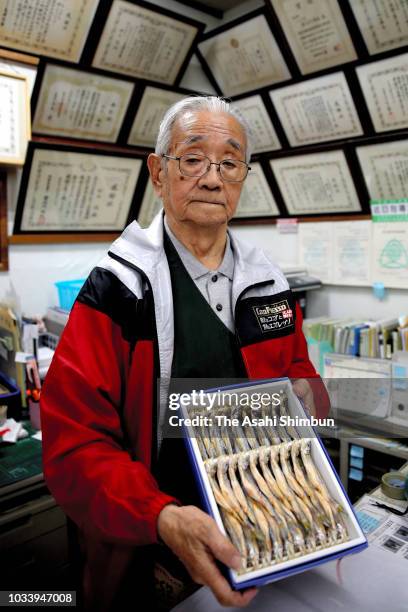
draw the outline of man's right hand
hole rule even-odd
[[[215,559],[219,560],[229,567],[238,570],[241,566],[241,558],[239,552],[221,532],[216,523],[210,516],[194,506],[178,506],[171,504],[164,507],[159,515],[157,526],[159,536],[168,547],[175,553],[185,566],[194,581],[199,584],[208,586],[212,591],[221,605],[233,607],[245,607],[257,593],[257,589],[252,588],[242,592],[233,591],[226,580],[222,575],[216,564]]]

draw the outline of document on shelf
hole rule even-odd
[[[386,287],[404,289],[408,289],[408,222],[378,222],[373,224],[372,264],[372,278],[373,282],[383,282]]]
[[[333,240],[332,236],[333,230],[333,224],[328,222],[323,222],[319,223],[299,223],[299,262],[306,267],[308,271],[311,275],[315,275],[324,283],[331,283],[333,274],[333,251],[332,246]]]
[[[334,224],[333,247],[333,260],[334,264],[333,271],[333,283],[339,285],[345,285],[362,286],[370,284],[370,263],[371,241],[371,221],[343,221]]]

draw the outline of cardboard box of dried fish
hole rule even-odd
[[[202,397],[204,401],[183,406],[184,419],[189,426],[185,427],[186,442],[206,510],[213,516],[222,532],[226,534],[241,553],[242,567],[239,571],[225,570],[233,588],[239,589],[270,582],[365,548],[367,543],[349,500],[322,444],[309,422],[301,403],[295,395],[289,378],[248,384],[208,391]],[[268,407],[257,401],[255,410],[251,398],[265,394],[273,398]],[[206,401],[212,393],[212,401]]]

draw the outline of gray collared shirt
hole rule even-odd
[[[234,257],[228,232],[225,251],[223,259],[217,271],[210,270],[201,263],[175,236],[168,225],[166,217],[164,217],[164,221],[165,229],[175,248],[182,262],[189,274],[204,297],[217,315],[230,331],[235,332],[234,319],[232,309],[232,299],[231,295],[234,270]]]

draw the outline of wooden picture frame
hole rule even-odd
[[[169,107],[178,100],[190,96],[200,95],[199,92],[183,88],[150,83],[145,81],[140,81],[140,87],[136,88],[133,96],[130,102],[128,112],[124,120],[122,129],[119,135],[119,142],[123,145],[153,150],[155,146],[159,124],[163,116]]]
[[[8,243],[7,220],[7,174],[5,170],[0,170],[0,272],[8,271],[9,267],[8,254]]]
[[[142,85],[126,77],[117,78],[111,73],[56,60],[48,61],[41,60],[31,101],[32,115],[32,133],[45,136],[94,141],[115,144],[121,131],[135,92]]]
[[[70,0],[58,0],[58,11],[54,0],[44,0],[31,3],[31,10],[26,10],[13,0],[0,0],[0,12],[4,18],[0,26],[0,38],[3,46],[40,56],[63,59],[67,61],[79,62],[91,28],[99,2],[99,0],[81,0],[77,2]]]
[[[2,112],[0,116],[0,131],[2,134],[2,138],[0,142],[0,164],[15,166],[19,166],[24,165],[27,143],[31,136],[31,128],[30,105],[28,89],[27,77],[11,72],[0,70],[0,98],[2,101]]]
[[[204,30],[205,24],[180,14],[142,0],[110,0],[100,3],[82,58],[82,62],[105,71],[141,80],[170,85],[178,85],[185,71],[193,53],[198,39]]]
[[[105,241],[121,232],[134,216],[134,206],[142,175],[142,169],[145,156],[139,152],[114,146],[102,145],[77,144],[73,141],[66,141],[47,139],[34,139],[29,145],[18,197],[12,242],[30,242],[34,236],[46,237],[35,242],[87,241],[90,235],[94,240]],[[18,236],[28,237],[28,240],[18,240]]]
[[[269,9],[259,9],[214,30],[203,36],[198,44],[196,53],[208,78],[218,93],[230,97],[237,97],[244,94],[249,95],[276,84],[280,84],[288,81],[299,74],[297,67],[290,52],[284,57],[282,51],[282,37],[275,30],[275,24]],[[255,61],[259,61],[258,82],[256,80],[256,72],[252,64],[251,58]],[[239,76],[244,72],[246,80],[239,83]],[[263,69],[269,72],[259,76]]]

